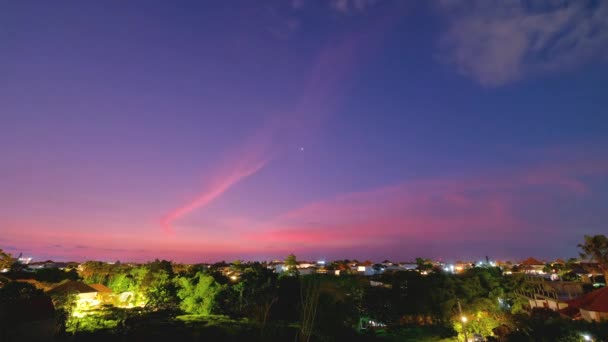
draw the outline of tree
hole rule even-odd
[[[315,276],[311,276],[302,279],[302,283],[300,297],[301,314],[300,323],[300,328],[298,336],[300,341],[310,341],[314,329],[318,306],[320,290],[320,280]]]
[[[119,273],[114,275],[109,279],[108,283],[108,287],[113,290],[113,292],[117,293],[121,293],[129,291],[134,291],[136,287],[135,282],[132,275],[125,273]]]
[[[216,299],[219,293],[223,290],[223,286],[219,285],[212,276],[201,272],[198,272],[193,278],[179,277],[177,281],[179,288],[176,295],[181,299],[180,308],[189,313],[205,315],[209,315],[214,311],[216,304]]]
[[[153,274],[153,278],[146,291],[147,300],[146,305],[157,309],[170,308],[174,306],[176,302],[176,288],[168,272],[162,269]]]
[[[66,271],[56,268],[44,268],[36,271],[34,275],[34,279],[42,282],[53,283],[58,283],[66,279],[73,280],[78,280],[79,278],[78,273],[73,269]]]
[[[433,266],[431,262],[427,259],[425,259],[418,257],[417,259],[416,257],[417,270],[421,272],[427,272],[431,270],[432,270]]]
[[[278,293],[277,274],[272,271],[258,262],[244,264],[239,265],[242,271],[237,283],[231,282],[229,286],[219,299],[219,305],[222,313],[228,314],[234,316],[243,316],[251,318],[259,324],[262,330],[270,316],[271,310],[278,300]]]
[[[605,278],[608,282],[608,238],[604,235],[596,235],[592,236],[584,235],[585,243],[577,246],[583,250],[580,254],[581,258],[594,261],[597,263]]]
[[[15,301],[22,300],[27,301],[31,300],[35,298],[44,297],[44,292],[33,285],[28,283],[14,281],[10,282],[0,289],[0,303],[5,302]]]
[[[10,253],[7,253],[0,249],[0,269],[8,268],[9,269],[12,267],[15,261],[12,257]]]
[[[285,274],[288,275],[298,275],[299,273],[297,268],[298,262],[297,264],[296,256],[293,254],[289,254],[285,260],[284,264],[286,269]]]

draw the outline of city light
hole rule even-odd
[[[461,316],[461,321],[464,323],[466,323],[468,320],[466,316]]]

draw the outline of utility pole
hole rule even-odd
[[[461,304],[459,299],[457,299],[458,308],[460,317],[462,323],[464,338],[465,342],[468,342],[468,337],[466,327],[467,317],[462,314]]]

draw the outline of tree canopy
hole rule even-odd
[[[585,240],[583,244],[579,244],[578,246],[582,251],[580,254],[582,258],[596,262],[603,273],[605,277],[606,281],[608,281],[608,238],[604,235],[597,235],[591,236],[585,235],[584,238]]]
[[[212,276],[199,271],[193,278],[185,277],[179,277],[177,280],[178,287],[177,296],[181,299],[180,308],[186,312],[194,314],[209,315],[216,309],[217,299],[218,294],[222,291],[223,287],[222,285],[218,284]]]
[[[0,250],[0,269],[9,268],[11,268],[15,261],[13,257],[12,257],[10,253],[4,252],[1,248]]]

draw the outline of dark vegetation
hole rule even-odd
[[[182,265],[160,260],[141,265],[86,262],[77,270],[49,269],[27,274],[15,271],[7,273],[0,291],[0,341],[29,340],[27,333],[42,331],[55,341],[142,341],[172,339],[180,341],[463,341],[465,329],[467,335],[489,341],[583,341],[582,333],[589,334],[597,341],[608,338],[608,324],[569,320],[548,309],[526,310],[526,302],[515,293],[527,286],[523,274],[505,275],[499,267],[474,267],[461,274],[444,273],[420,259],[418,270],[393,272],[368,277],[352,274],[336,276],[327,274],[299,275],[295,265],[295,257],[291,256],[286,260],[287,270],[279,275],[262,263],[218,263],[209,267],[202,265]],[[95,305],[85,303],[74,293],[48,295],[26,281],[33,280],[43,283],[59,283],[79,279],[88,284],[103,284],[114,292]],[[347,261],[336,261],[329,268],[343,269]],[[467,323],[462,323],[461,316],[469,317]]]

